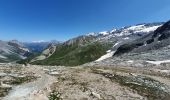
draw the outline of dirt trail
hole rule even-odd
[[[29,73],[32,72],[35,76],[39,76],[41,77],[32,82],[26,83],[16,86],[14,86],[7,96],[2,99],[5,100],[48,100],[48,94],[52,92],[50,88],[61,94],[61,98],[64,100],[97,100],[101,99],[108,100],[147,100],[146,96],[129,87],[125,85],[120,85],[120,81],[112,80],[108,77],[116,77],[116,74],[118,78],[114,78],[116,79],[121,78],[126,82],[137,83],[139,83],[139,81],[133,81],[138,79],[140,80],[144,79],[141,77],[140,79],[135,77],[139,75],[149,77],[160,82],[165,84],[169,87],[170,87],[170,80],[165,78],[161,76],[153,76],[149,74],[145,74],[136,72],[132,70],[121,69],[121,68],[117,69],[97,68],[89,68],[77,67],[69,68],[71,67],[53,66],[36,66],[32,65],[29,67],[24,67],[22,71],[25,71]],[[103,74],[99,74],[99,72],[109,73],[111,73],[103,76]],[[129,76],[127,77],[120,77],[122,76]],[[143,89],[139,90],[143,92]],[[170,88],[167,90],[170,91]],[[133,79],[135,80],[130,80]],[[150,82],[152,81],[147,81]],[[155,86],[154,84],[153,87]]]
[[[29,69],[32,70],[32,71],[38,73],[36,74],[40,76],[41,77],[36,80],[36,81],[28,83],[27,83],[17,86],[13,87],[13,88],[6,97],[3,98],[3,100],[48,100],[48,99],[45,92],[42,90],[46,89],[46,91],[50,91],[49,88],[50,84],[51,84],[55,81],[54,77],[47,74],[45,74],[45,72],[41,69],[43,68],[35,67],[37,68],[33,67]]]

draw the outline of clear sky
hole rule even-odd
[[[47,41],[56,39],[57,40],[63,41],[76,36],[90,32],[97,32],[101,31],[110,30],[114,27],[119,28],[124,26],[142,23],[147,22],[159,22],[166,21],[170,19],[170,0],[0,0],[0,40],[4,40],[17,39],[21,41],[34,41],[43,40]]]

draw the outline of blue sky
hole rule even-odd
[[[170,19],[170,0],[0,0],[0,40],[6,40],[17,39],[21,41],[34,41],[43,40],[47,41],[56,39],[57,40],[63,41],[76,36],[90,32],[97,32],[101,31],[110,30],[114,27],[119,28],[124,26],[142,23],[147,22],[159,22],[166,21]]]

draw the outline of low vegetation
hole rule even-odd
[[[0,97],[3,97],[7,95],[9,91],[10,90],[13,88],[9,87],[0,87]]]
[[[17,61],[17,63],[22,64],[26,64],[30,62],[34,57],[35,59],[35,57],[40,55],[40,53],[36,52],[38,53],[34,52],[36,53],[30,53],[27,58],[28,59],[24,59]]]
[[[85,63],[93,61],[99,58],[106,53],[106,49],[107,50],[113,45],[109,44],[93,43],[91,44],[80,46],[78,44],[68,45],[70,46],[66,45],[62,45],[57,47],[55,53],[47,59],[40,61],[36,61],[31,64],[48,65],[56,65],[73,66],[80,65]]]
[[[56,91],[52,91],[48,97],[49,100],[62,100],[61,95],[60,93]]]
[[[13,77],[15,78],[7,83],[13,85],[18,85],[24,83],[30,82],[35,80],[37,78],[34,76],[27,76],[23,77]]]
[[[121,75],[108,73],[96,70],[93,70],[94,73],[100,74],[106,77],[107,78],[108,78],[112,81],[117,82],[121,85],[126,86],[138,92],[138,94],[139,94],[146,97],[150,100],[169,100],[170,96],[170,95],[167,91],[167,86],[164,84],[151,78],[139,75],[136,76],[132,75],[125,76]]]

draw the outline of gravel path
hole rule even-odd
[[[41,77],[36,80],[36,81],[28,83],[27,83],[17,86],[13,87],[13,88],[6,97],[3,98],[3,100],[48,100],[47,95],[46,97],[46,92],[42,91],[45,89],[49,91],[48,89],[50,85],[51,84],[55,81],[54,77],[44,73],[42,69],[37,67],[38,68],[33,68],[35,67],[31,68],[32,71],[37,73],[37,74]]]

